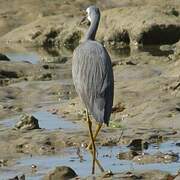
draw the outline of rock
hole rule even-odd
[[[116,157],[121,160],[132,160],[135,156],[140,155],[135,151],[130,151],[128,152],[122,152],[118,153]]]
[[[173,7],[174,8],[172,8],[167,12],[165,13],[168,15],[172,15],[178,17],[179,15],[179,11],[177,10]]]
[[[8,160],[4,159],[1,159],[0,162],[0,167],[2,167],[7,166]]]
[[[133,139],[129,145],[126,147],[129,147],[131,150],[136,151],[140,151],[143,149],[141,148],[146,149],[148,148],[148,142],[143,142],[143,140],[141,139]]]
[[[9,180],[25,180],[25,175],[24,174],[18,177],[19,176],[16,176],[12,178],[7,179]]]
[[[14,176],[16,177],[10,178],[7,180],[19,180],[18,176]]]
[[[5,70],[0,70],[0,77],[3,78],[19,78],[19,75],[16,73],[18,72]]]
[[[42,67],[45,69],[49,69],[49,65],[48,64],[44,64]]]
[[[68,179],[76,177],[77,175],[74,171],[74,170],[69,167],[65,166],[58,166],[60,167],[56,167],[55,170],[52,171],[47,174],[44,178],[44,180],[68,180]]]
[[[16,123],[15,127],[16,129],[31,130],[36,129],[40,129],[38,122],[38,121],[34,116],[25,114],[26,115],[22,115],[20,118],[20,121]]]
[[[173,175],[172,177],[169,173],[157,170],[149,170],[151,171],[146,171],[142,173],[141,172],[142,179],[149,180],[173,180]]]
[[[5,55],[0,53],[0,61],[10,61],[10,59]]]
[[[178,159],[179,158],[177,154],[171,153],[167,154],[161,153],[155,153],[157,154],[149,155],[151,154],[138,155],[133,158],[133,160],[134,162],[142,164],[147,163],[167,163],[176,162]]]
[[[112,113],[116,113],[121,112],[125,110],[125,105],[120,102],[118,103],[114,106],[113,105],[112,112]]]

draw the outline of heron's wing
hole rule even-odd
[[[108,123],[111,112],[113,100],[113,88],[114,90],[113,81],[113,75],[111,61],[109,56],[107,52],[104,47],[100,44],[92,41],[93,42],[87,42],[79,46],[75,51],[73,55],[72,73],[75,86],[78,93],[85,105],[92,114],[97,121],[102,122]]]

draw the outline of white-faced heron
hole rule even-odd
[[[93,164],[92,173],[94,174],[95,167],[96,153],[95,143],[94,142],[101,128],[103,123],[108,125],[110,117],[112,110],[114,90],[114,82],[112,66],[110,57],[105,47],[95,40],[96,33],[99,23],[100,17],[100,13],[99,9],[95,6],[91,6],[86,9],[87,18],[90,22],[90,26],[86,34],[82,43],[75,49],[73,54],[72,69],[72,74],[75,87],[77,92],[85,106],[86,110],[87,119],[91,141],[88,146],[88,150],[92,148],[93,152]],[[89,114],[91,114],[97,122],[97,126],[94,136],[92,130],[92,123],[90,119]]]

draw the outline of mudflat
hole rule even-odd
[[[180,145],[180,40],[180,5],[179,0],[150,0],[95,1],[91,0],[87,1],[80,0],[72,1],[19,0],[7,1],[0,0],[0,126],[0,179],[23,179],[50,179],[53,175],[55,179],[68,179],[77,176],[81,179],[139,179],[175,179],[179,177],[180,163],[179,159]],[[109,127],[104,126],[96,141],[99,161],[106,171],[105,172],[97,171],[94,178],[91,174],[91,154],[85,148],[89,140],[87,125],[84,111],[84,107],[76,93],[73,85],[71,71],[72,51],[79,44],[88,26],[79,24],[83,14],[83,10],[91,4],[96,4],[101,10],[101,19],[96,39],[107,48],[112,60],[115,82],[115,90],[113,110]]]

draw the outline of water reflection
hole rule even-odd
[[[147,46],[139,47],[139,51],[142,52],[148,52],[150,55],[155,56],[169,56],[169,55],[174,53],[175,52],[171,49],[167,50],[161,50],[160,45],[151,45],[153,46],[147,45],[149,46],[145,45]]]
[[[44,111],[39,111],[32,113],[32,115],[39,120],[38,121],[40,128],[48,130],[63,129],[71,131],[75,129],[79,129],[80,127],[81,126],[69,120],[65,120],[65,119],[56,115],[51,114],[50,112]],[[0,125],[2,125],[6,127],[13,128],[17,122],[18,122],[20,117],[18,116],[16,117],[7,119],[0,121]]]
[[[35,64],[39,63],[40,59],[39,55],[35,52],[6,52],[8,53],[4,53],[11,59],[9,60],[18,62],[22,61],[27,62],[34,64]]]
[[[28,156],[24,158],[17,160],[16,164],[5,172],[5,168],[0,170],[0,179],[3,179],[5,177],[12,177],[12,174],[17,175],[17,171],[22,174],[25,173],[27,178],[31,180],[42,179],[42,177],[55,167],[65,165],[70,167],[74,169],[77,174],[81,177],[90,175],[91,166],[90,163],[92,159],[91,154],[87,150],[83,148],[79,149],[77,154],[77,148],[69,148],[62,152],[58,155],[38,156]],[[96,165],[100,168],[96,170],[96,174],[97,174],[104,170],[110,170],[113,172],[125,172],[130,171],[157,170],[166,171],[175,174],[178,172],[180,165],[180,160],[174,162],[166,163],[147,163],[141,164],[137,163],[132,160],[118,159],[117,154],[125,152],[129,152],[129,148],[125,146],[114,146],[110,147],[104,146],[102,147],[97,147],[98,152],[97,156],[98,160],[96,160]],[[167,153],[171,152],[180,154],[180,147],[176,145],[178,142],[169,141],[160,144],[158,148],[154,145],[150,145],[149,148],[144,153],[154,154],[158,152]],[[34,163],[37,167],[37,172],[34,174],[31,173],[30,168]]]

